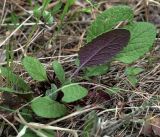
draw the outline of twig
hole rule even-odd
[[[28,21],[33,15],[34,14],[31,15],[19,26],[5,39],[1,44],[0,42],[0,47],[4,45],[12,36],[13,34],[14,36],[14,32],[15,33]]]
[[[23,124],[28,127],[35,132],[39,134],[42,134],[40,132],[35,129],[45,129],[54,130],[65,131],[72,134],[73,135],[75,136],[73,137],[78,137],[77,130],[70,129],[58,127],[46,125],[44,124],[32,122],[27,123],[23,117],[21,116],[19,112],[17,112],[18,116],[19,117],[15,116],[15,118],[16,120],[22,124]],[[44,137],[43,134],[42,136]]]
[[[0,117],[12,127],[16,132],[17,134],[18,132],[18,131],[14,125],[4,117],[1,115],[0,116]]]
[[[90,108],[78,111],[75,112],[68,115],[57,120],[51,122],[46,125],[52,125],[59,122],[70,118],[84,113],[88,112],[92,110],[102,108],[100,106],[96,106],[91,108]]]

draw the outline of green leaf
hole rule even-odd
[[[132,86],[136,86],[136,85],[138,82],[138,80],[136,76],[132,75],[128,75],[127,77],[129,81],[132,85]]]
[[[36,4],[34,8],[33,12],[34,18],[35,16],[38,20],[41,16],[41,11],[39,5]]]
[[[20,92],[15,90],[11,88],[5,87],[0,87],[0,92],[5,92],[19,94],[28,94],[33,92]]]
[[[40,6],[36,4],[33,11],[34,16],[39,20],[41,17],[42,15],[43,17],[45,22],[49,24],[52,24],[54,20],[53,16],[52,16],[51,12],[50,12],[46,10],[45,10],[48,5],[49,4],[51,0],[43,0],[42,6],[40,8]]]
[[[42,2],[42,6],[38,9],[40,9],[40,14],[43,15],[46,10],[45,10],[49,4],[51,0],[43,0]]]
[[[55,84],[51,84],[51,89],[46,90],[46,94],[45,95],[50,97],[52,100],[56,100],[58,94],[59,93],[55,91],[57,91],[57,86]]]
[[[54,19],[51,13],[51,12],[45,10],[43,13],[43,17],[46,23],[51,24],[53,23]]]
[[[102,65],[100,65],[91,67],[87,67],[86,69],[85,76],[91,77],[92,76],[97,76],[105,74],[109,69],[108,65],[104,64]]]
[[[53,8],[51,11],[51,14],[54,15],[60,11],[63,4],[60,0]]]
[[[35,59],[37,58],[27,56],[27,57],[24,58],[22,62],[23,62],[23,65],[25,69],[30,75],[30,77],[31,75],[33,79],[39,81],[44,81],[48,79],[47,76],[46,71],[44,67],[39,61],[40,60]]]
[[[48,118],[55,118],[63,116],[67,113],[67,107],[66,109],[65,105],[61,104],[60,103],[55,101],[51,99],[49,98],[51,97],[46,96],[44,97],[39,97],[32,101],[34,102],[31,103],[31,107],[35,114],[41,117]]]
[[[128,75],[137,75],[143,71],[145,71],[141,68],[135,67],[128,67],[127,69],[126,67],[125,74]]]
[[[51,12],[45,10],[49,4],[51,0],[43,0],[41,11],[41,13],[46,23],[51,24],[52,24],[54,20],[52,15]]]
[[[61,64],[57,61],[53,61],[52,65],[56,75],[60,82],[63,84],[65,83],[65,73],[63,68]]]
[[[105,92],[106,92],[110,95],[114,95],[119,93],[124,92],[121,88],[115,86],[115,87],[108,88]]]
[[[12,85],[13,87],[14,85],[17,89],[17,91],[21,93],[22,92],[23,93],[27,91],[27,92],[30,91],[30,88],[26,82],[20,77],[12,72],[9,68],[1,67],[0,68],[0,75],[6,78]]]
[[[75,60],[75,64],[78,68],[80,66],[80,62],[79,58],[76,58]]]
[[[49,4],[51,1],[52,0],[43,0],[42,4],[42,8],[43,10],[46,9],[46,8]]]
[[[85,7],[87,8],[82,8],[82,10],[81,11],[85,13],[91,13],[92,12],[92,8],[90,7]]]
[[[41,137],[38,135],[34,132],[28,128],[25,133],[22,137]],[[55,132],[51,130],[39,130],[39,132],[40,132],[48,137],[55,137]]]
[[[13,93],[17,93],[14,89],[6,87],[0,87],[0,92],[4,92]]]
[[[132,21],[133,19],[133,15],[134,17],[133,11],[130,7],[126,6],[113,6],[112,8],[108,9],[103,12],[98,16],[97,16],[96,20],[92,22],[91,26],[88,28],[87,35],[87,42],[91,42],[90,41],[103,33],[108,31],[115,27],[119,22],[124,21]]]
[[[130,30],[131,36],[129,43],[123,50],[120,54],[117,55],[116,60],[121,61],[121,62],[129,64],[132,63],[141,57],[146,53],[149,51],[153,44],[155,40],[156,36],[156,27],[153,25],[149,23],[145,22],[139,22],[128,25],[124,28]]]
[[[75,2],[75,0],[68,0],[67,2],[69,5],[70,6],[74,4]]]
[[[87,89],[75,83],[71,83],[73,84],[66,85],[61,88],[61,89],[64,94],[63,99],[62,97],[62,101],[68,103],[76,101],[83,98],[84,97],[88,94],[88,93]]]
[[[29,108],[26,107],[25,109],[25,107],[21,109],[20,112],[20,113],[27,122],[33,122],[34,120],[33,115],[33,111],[28,107]],[[33,98],[32,97],[32,99],[33,99]]]
[[[71,5],[72,6],[74,4],[75,0],[67,0],[62,13],[60,19],[61,17],[61,21],[63,21],[65,16],[67,13]]]
[[[21,137],[40,137],[36,135],[32,130],[28,129],[26,129],[26,131],[24,135]]]
[[[92,111],[92,113],[91,111],[87,119],[84,124],[84,127],[82,133],[82,137],[90,137],[92,133],[93,132],[97,130],[94,128],[97,128],[96,125],[98,121],[98,117],[96,113],[94,112],[96,111]]]
[[[19,16],[18,16],[13,12],[11,12],[11,22],[16,26],[18,25],[15,25],[19,23]]]

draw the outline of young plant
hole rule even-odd
[[[87,89],[81,86],[77,83],[66,82],[70,80],[66,80],[65,75],[64,69],[58,61],[53,61],[52,65],[55,73],[62,85],[61,87],[57,88],[55,84],[51,83],[53,85],[50,90],[45,91],[47,92],[46,96],[42,97],[38,97],[34,99],[33,100],[31,103],[31,107],[34,112],[39,116],[47,118],[53,118],[60,117],[66,114],[67,113],[67,109],[65,105],[65,103],[70,103],[78,100],[86,96],[88,93]],[[40,82],[44,81],[48,81],[47,75],[44,66],[40,63],[38,59],[34,58],[35,57],[26,56],[23,60],[23,65],[25,69],[30,75],[33,79],[38,81]],[[63,93],[63,97],[61,98],[60,102],[56,101],[56,97],[57,95],[60,91]]]
[[[98,37],[82,49],[80,51],[80,66],[74,74],[80,69],[85,66],[90,66],[100,64],[105,62],[105,61],[110,59],[117,53],[128,43],[130,36],[130,32],[124,29],[117,29],[103,34]],[[60,117],[60,116],[65,114],[66,113],[66,109],[64,105],[57,102],[53,100],[52,102],[51,98],[47,96],[48,97],[38,97],[40,98],[34,100],[31,104],[31,106],[33,110],[37,115],[42,117],[51,118]],[[86,96],[88,93],[87,89],[81,86],[76,83],[71,83],[61,87],[55,91],[53,92],[57,92],[61,90],[63,92],[63,96],[61,100],[62,102],[66,103],[70,103],[78,100]],[[32,76],[32,78],[36,80],[43,81],[47,80],[46,72],[42,64],[36,59],[32,57],[25,57],[23,60],[23,64],[28,73]],[[65,74],[62,66],[57,61],[53,61],[53,68],[57,77],[63,85],[65,82]],[[61,111],[56,108],[60,108],[60,106],[63,108],[65,108]],[[56,113],[50,112],[51,108],[49,107],[53,107],[52,109]],[[44,113],[47,111],[42,108],[44,107],[49,113]],[[99,44],[102,46],[97,47],[97,44]],[[44,105],[39,105],[42,103]],[[103,56],[106,55],[107,53],[107,56]]]
[[[46,9],[49,4],[51,0],[43,0],[42,6],[36,5],[34,8],[34,12],[33,10],[34,16],[37,18],[38,22],[40,18],[43,17],[44,21],[48,24],[52,24],[54,20],[53,16],[52,15],[51,11],[47,11]]]
[[[109,67],[106,63],[110,64],[112,60],[120,61],[126,64],[130,64],[134,62],[145,54],[152,46],[156,36],[156,30],[155,26],[149,23],[145,22],[137,22],[133,21],[133,12],[131,8],[127,6],[115,6],[101,13],[88,29],[87,34],[87,40],[88,44],[80,49],[79,53],[80,65],[70,78],[66,77],[64,69],[58,61],[54,61],[52,65],[57,78],[61,83],[60,87],[49,81],[47,75],[45,67],[40,63],[38,59],[31,57],[26,56],[22,62],[25,69],[30,75],[33,79],[39,81],[37,82],[48,81],[52,85],[50,90],[44,91],[46,92],[45,96],[41,97],[37,97],[33,99],[31,103],[31,107],[35,114],[41,117],[48,118],[54,118],[61,117],[67,114],[68,110],[67,109],[66,104],[79,100],[88,95],[88,90],[77,83],[71,82],[72,79],[75,74],[78,74],[79,70],[86,67],[90,72],[92,69],[92,67]],[[1,75],[2,75],[11,81],[18,80],[17,84],[19,88],[25,91],[25,88],[30,90],[30,87],[20,78],[15,75],[10,71],[5,68],[1,68]],[[70,5],[75,1],[73,0],[67,2],[61,18],[63,20],[66,13]],[[119,29],[114,29],[121,21],[127,21],[126,25],[121,26]],[[63,92],[63,97],[59,100],[55,100],[59,92]],[[133,69],[134,76],[141,71],[138,69]],[[133,73],[129,73],[131,69],[128,68],[127,72],[129,76],[132,75],[133,77]],[[94,71],[98,71],[98,68],[93,69],[95,74],[102,74]],[[46,4],[44,4],[41,12],[45,11]],[[9,76],[6,75],[8,72]]]
[[[79,58],[81,63],[85,59],[89,59],[86,54],[85,56],[84,50],[85,50],[89,52],[92,50],[94,50],[96,46],[98,48],[102,47],[102,43],[96,43],[94,47],[91,43],[94,43],[95,40],[99,38],[101,34],[103,35],[108,32],[108,33],[118,24],[122,22],[122,21],[127,22],[125,21],[129,22],[125,25],[121,26],[120,27],[129,31],[130,33],[130,39],[128,43],[120,52],[116,57],[112,58],[113,60],[120,61],[126,64],[131,64],[141,57],[150,50],[154,42],[156,35],[156,28],[153,24],[146,22],[137,22],[133,20],[134,15],[133,11],[130,7],[126,6],[114,6],[109,9],[103,12],[99,15],[97,16],[96,20],[92,22],[91,26],[88,28],[87,33],[87,42],[89,42],[86,46],[82,47],[79,52]],[[93,67],[97,67],[98,68],[98,66],[91,66],[94,65],[104,64],[105,60],[100,58],[95,61],[91,61],[91,65],[87,65],[87,69],[93,69]],[[77,73],[81,68],[81,66],[75,71],[78,71],[74,73]],[[108,54],[104,54],[104,55],[107,59]],[[102,60],[99,64],[97,60]],[[84,56],[83,58],[80,56]],[[93,52],[89,53],[92,54]],[[116,49],[117,48],[113,49],[116,50]],[[80,54],[83,53],[82,55]],[[109,63],[108,66],[109,68]],[[98,69],[97,70],[98,73]]]
[[[128,21],[128,24],[122,28],[129,30],[131,34],[131,36],[130,40],[128,44],[115,59],[116,60],[120,61],[127,64],[131,64],[132,63],[141,57],[147,52],[148,52],[152,45],[153,45],[156,35],[156,27],[150,23],[144,22],[135,22],[133,19],[134,14],[131,8],[127,6],[113,6],[113,7],[101,13],[93,23],[92,23],[87,32],[87,42],[89,42],[99,35],[109,31],[119,23],[122,21]]]

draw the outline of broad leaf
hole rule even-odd
[[[80,68],[87,66],[90,66],[102,64],[111,60],[111,58],[121,51],[123,48],[123,47],[127,45],[130,38],[130,34],[128,30],[122,29],[117,29],[110,31],[103,34],[99,36],[91,42],[89,43],[85,46],[80,49],[79,54],[80,61],[80,65],[79,69]]]
[[[92,67],[87,67],[85,72],[85,76],[91,77],[92,76],[97,76],[105,74],[109,69],[109,67],[105,64],[101,65],[100,65]]]
[[[149,51],[153,44],[155,40],[156,36],[156,27],[153,25],[149,23],[145,22],[136,22],[138,23],[134,23],[125,27],[125,29],[127,29],[129,30],[131,34],[131,38],[128,44],[120,54],[118,54],[116,60],[121,61],[121,62],[129,64],[132,63],[141,57],[147,52]]]
[[[97,16],[96,20],[92,22],[91,26],[88,28],[87,35],[87,42],[89,42],[98,36],[105,32],[109,31],[116,26],[119,22],[124,21],[132,21],[133,17],[133,11],[130,7],[126,6],[113,6],[112,8],[108,9],[100,14],[101,15]]]
[[[23,65],[25,69],[30,75],[30,77],[31,75],[33,79],[39,81],[43,81],[47,80],[47,76],[46,71],[44,67],[39,61],[40,60],[35,59],[37,58],[27,56],[27,58],[26,56],[23,60]]]
[[[5,92],[19,94],[30,94],[33,93],[28,91],[26,92],[22,91],[24,92],[18,90],[14,90],[13,88],[4,87],[0,87],[0,92]],[[28,90],[29,90],[29,89],[28,88]]]
[[[64,84],[65,82],[65,73],[63,68],[61,64],[57,61],[53,61],[52,65],[56,75],[61,83]]]
[[[30,87],[28,85],[22,78],[15,74],[9,69],[4,67],[0,67],[0,75],[1,75],[7,79],[12,85],[13,86],[15,86],[17,93],[20,92],[21,93],[22,91],[22,93],[30,91]],[[6,91],[10,92],[10,91],[6,89]]]
[[[64,94],[63,99],[62,97],[62,101],[68,103],[76,101],[83,98],[84,97],[88,94],[88,93],[87,89],[77,84],[71,83],[73,84],[66,85],[61,88],[61,89]]]
[[[127,69],[126,67],[125,74],[128,75],[137,75],[143,71],[143,69],[142,68],[134,67],[128,67]]]
[[[132,86],[136,86],[136,85],[138,82],[138,80],[136,76],[134,75],[128,75],[127,77]]]
[[[48,118],[55,118],[63,116],[67,113],[67,107],[66,109],[65,105],[61,104],[60,103],[55,101],[49,98],[51,97],[47,96],[45,97],[39,97],[34,100],[33,101],[31,104],[32,109],[36,114],[37,115],[41,117]]]

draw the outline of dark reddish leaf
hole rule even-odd
[[[117,29],[110,31],[103,34],[99,36],[85,46],[80,49],[79,54],[80,62],[80,66],[74,73],[71,77],[75,75],[82,67],[90,66],[102,64],[108,61],[123,49],[123,47],[127,45],[129,41],[130,37],[130,33],[128,30],[124,29]]]
[[[85,46],[81,48],[79,52],[80,64],[81,67],[88,66],[103,64],[105,62],[109,61],[109,60],[123,49],[123,47],[127,45],[130,38],[130,33],[128,30],[124,29],[117,29],[110,31],[99,36]]]

